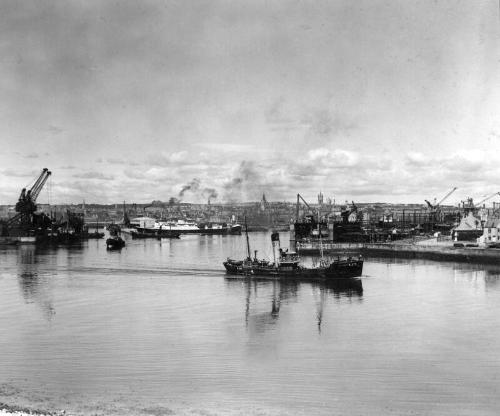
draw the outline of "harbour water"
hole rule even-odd
[[[366,259],[362,278],[344,286],[297,283],[225,281],[222,262],[228,255],[237,258],[245,256],[245,236],[210,236],[188,235],[176,240],[129,240],[122,251],[106,251],[104,240],[91,240],[74,247],[45,248],[29,246],[0,248],[0,403],[32,409],[67,412],[76,415],[399,415],[497,415],[500,405],[500,267],[415,260]],[[251,233],[251,246],[261,249],[259,257],[271,254],[269,234]]]

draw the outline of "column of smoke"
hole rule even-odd
[[[237,202],[252,199],[259,198],[263,189],[266,189],[266,183],[265,179],[256,168],[254,162],[250,161],[242,161],[238,167],[233,178],[223,185],[224,196],[224,200],[228,202]],[[177,198],[170,198],[171,203],[179,203],[186,193],[190,193],[196,196],[201,197],[209,202],[219,197],[215,188],[201,187],[201,179],[195,178],[189,182],[182,186]]]
[[[194,178],[188,183],[182,186],[181,190],[179,193],[179,199],[175,198],[179,203],[182,197],[188,192],[189,192],[197,196],[201,196],[202,198],[206,200],[210,203],[210,200],[217,199],[218,195],[215,189],[206,187],[202,189],[200,179]]]
[[[265,180],[256,168],[254,162],[250,161],[242,161],[237,170],[234,178],[224,184],[224,199],[229,202],[235,202],[252,199],[259,198],[260,192],[266,188]]]

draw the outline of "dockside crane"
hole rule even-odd
[[[428,221],[428,225],[432,230],[435,228],[436,224],[443,220],[443,215],[441,209],[441,204],[446,200],[459,188],[453,187],[440,201],[433,204],[426,200],[424,201],[427,203],[429,210]]]
[[[300,221],[299,220],[300,200],[307,206],[310,211],[315,212],[300,194],[297,194],[296,213],[296,221]]]
[[[18,201],[15,206],[16,215],[7,221],[8,226],[17,223],[19,223],[25,226],[33,225],[33,215],[37,210],[36,201],[40,193],[51,174],[51,172],[46,168],[44,168],[32,187],[27,191],[25,187],[21,191]]]
[[[500,192],[496,192],[488,196],[479,202],[474,204],[474,207],[479,208],[480,208],[481,204],[483,204],[483,203],[497,195],[500,195]]]
[[[438,209],[439,206],[452,194],[459,188],[455,187],[450,191],[438,202],[434,204],[432,204],[427,200],[425,200],[425,201],[430,209]]]

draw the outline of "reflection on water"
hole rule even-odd
[[[490,270],[486,270],[485,276],[484,277],[486,288],[491,287],[499,286],[500,280],[500,271],[496,270],[494,271]]]
[[[41,309],[46,320],[50,321],[55,313],[52,296],[50,292],[50,284],[46,274],[39,275],[38,271],[39,269],[38,264],[40,260],[46,259],[46,257],[42,257],[37,253],[40,249],[33,245],[19,246],[18,253],[18,260],[19,270],[18,279],[24,300],[28,303],[35,303]]]
[[[498,285],[500,281],[500,265],[490,264],[467,263],[461,262],[457,263],[451,262],[438,262],[430,260],[411,260],[402,258],[378,257],[367,257],[366,260],[372,263],[382,264],[388,267],[392,265],[399,265],[404,266],[406,270],[416,270],[417,268],[428,267],[434,270],[440,270],[447,273],[451,271],[453,273],[455,281],[459,282],[465,280],[476,286],[484,287],[485,289]]]
[[[236,279],[232,278],[225,281],[228,288],[243,289],[245,293],[245,325],[248,326],[250,316],[253,321],[254,325],[257,330],[264,330],[268,327],[274,325],[279,317],[280,308],[283,302],[296,302],[300,290],[312,292],[315,299],[317,326],[320,332],[322,323],[324,306],[329,295],[338,300],[342,298],[350,299],[355,298],[362,299],[363,291],[362,279],[356,278],[345,278],[322,282],[302,282],[295,280],[261,280],[252,278]],[[270,298],[270,308],[269,312],[264,312],[257,315],[251,315],[251,308],[252,298],[257,299],[260,293],[264,293],[262,296]]]
[[[90,241],[75,247],[44,248],[29,246],[0,249],[0,402],[56,410],[67,409],[69,414],[222,414],[297,415],[475,414],[494,415],[499,407],[500,293],[500,267],[400,259],[366,259],[362,277],[322,283],[244,280],[226,280],[222,261],[229,255],[242,258],[246,251],[244,236],[187,236],[175,241],[129,241],[121,252],[107,252],[103,241]],[[261,250],[269,244],[269,234],[252,234],[252,244]]]

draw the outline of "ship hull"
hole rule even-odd
[[[140,239],[155,238],[159,239],[164,238],[179,238],[180,234],[179,232],[167,229],[161,229],[163,230],[155,229],[139,229],[136,231],[132,231],[130,234],[133,239]]]
[[[198,234],[221,235],[241,235],[241,225],[232,226],[217,228],[205,227],[201,226],[197,227],[172,227],[166,226],[160,230],[159,228],[137,228],[138,231],[142,233],[147,233],[154,234],[160,232],[163,238],[164,233],[187,234]]]
[[[261,265],[257,262],[246,262],[229,260],[223,263],[227,273],[227,278],[253,278],[297,280],[322,281],[362,276],[363,260],[359,259],[348,259],[337,261],[332,263],[326,267],[308,268],[304,267],[290,268],[275,267],[274,265]]]
[[[120,237],[111,237],[106,240],[106,246],[108,250],[117,250],[123,248],[125,245],[125,241]]]
[[[227,234],[234,235],[241,235],[242,228],[239,224],[234,226],[230,226],[221,228],[216,228],[204,227],[200,226],[198,231],[193,231],[195,232],[203,234],[219,234],[223,235]]]

